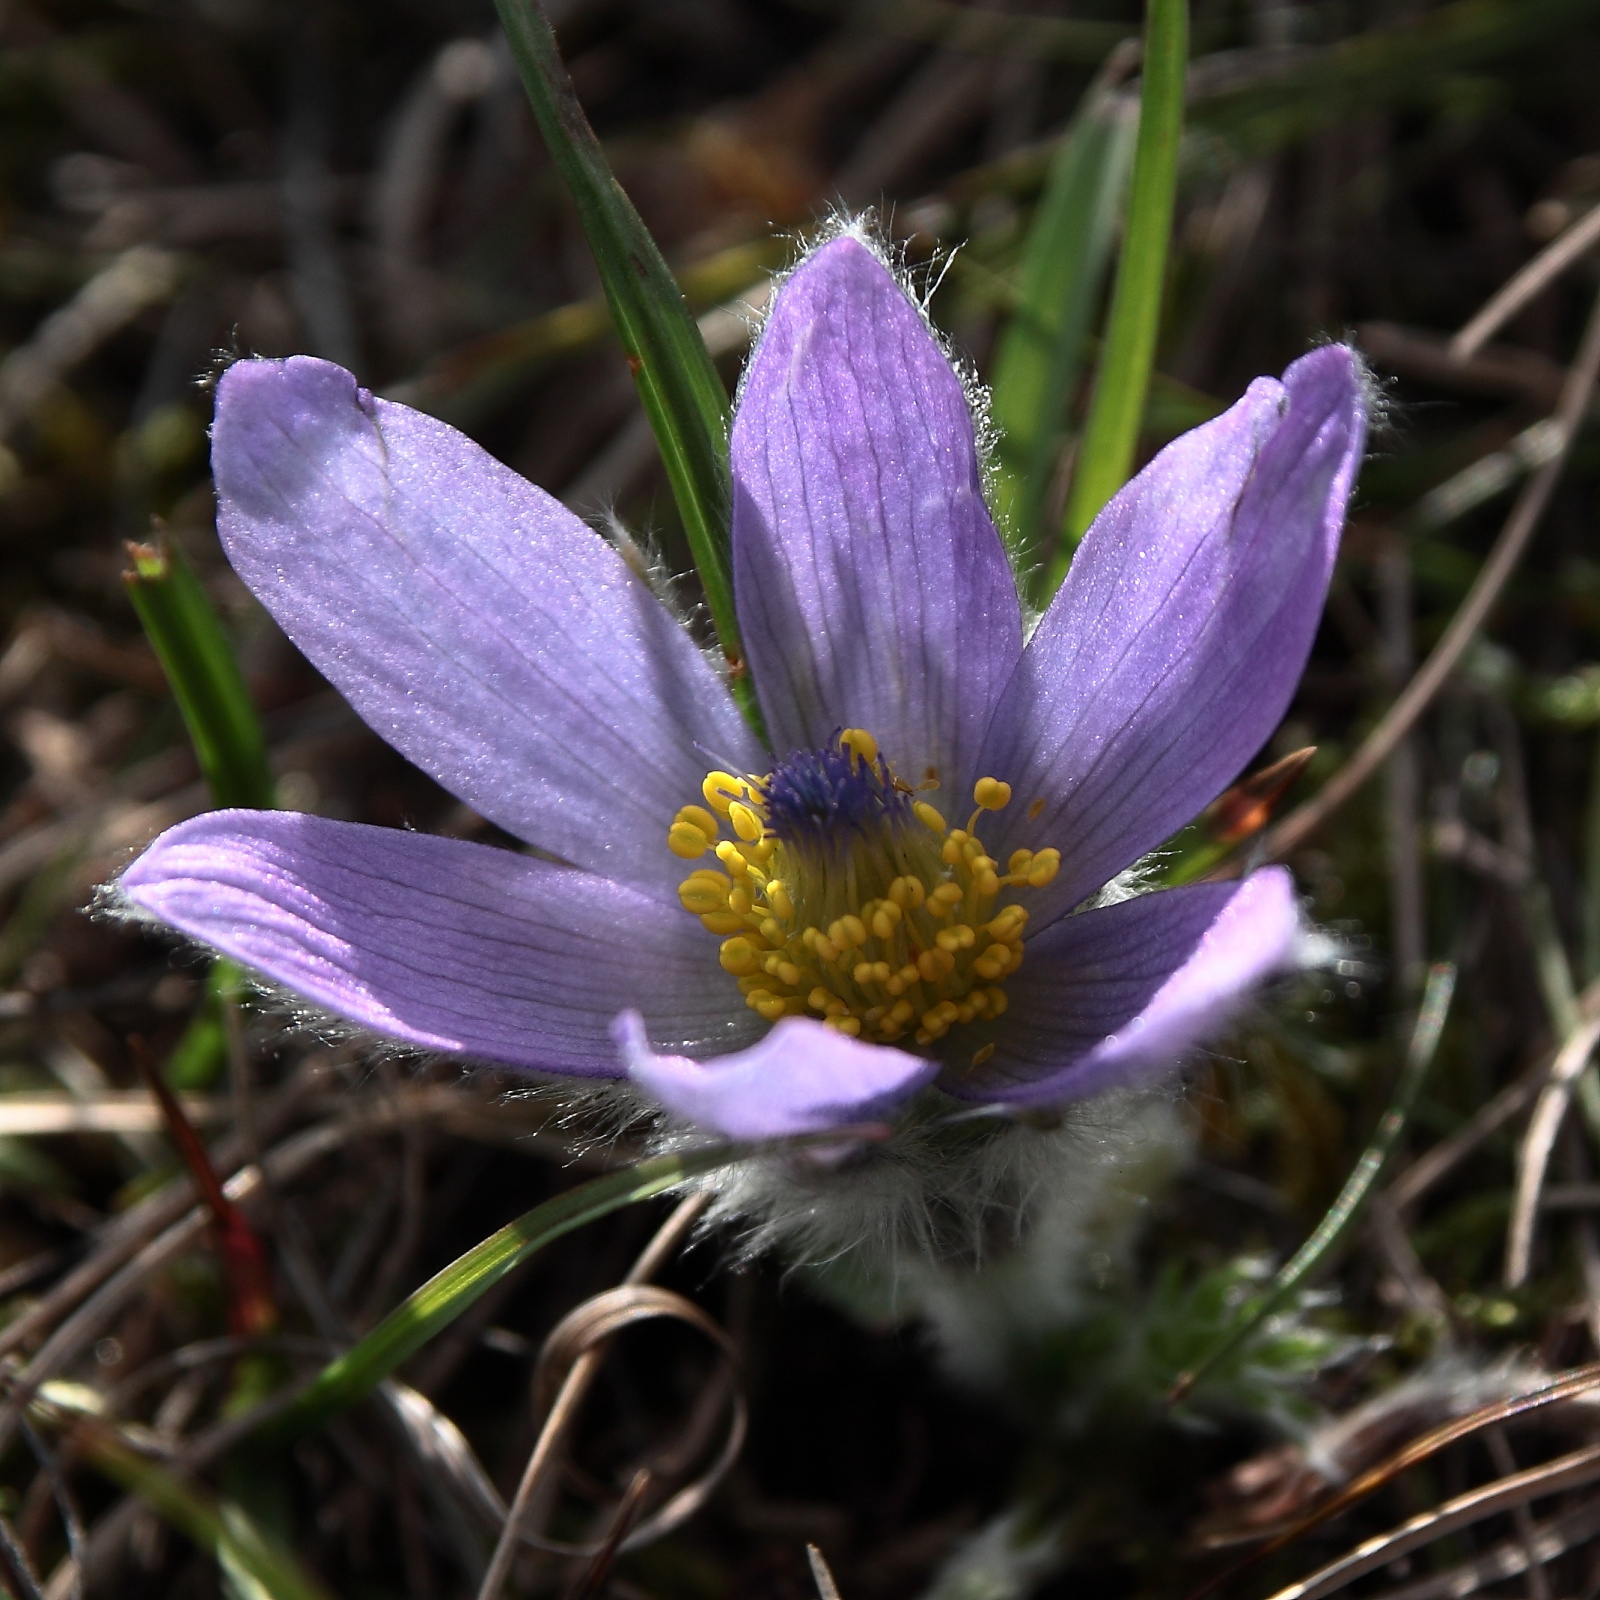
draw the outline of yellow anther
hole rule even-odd
[[[762,839],[763,825],[760,816],[749,806],[742,802],[736,801],[729,806],[729,819],[740,838],[752,844]]]
[[[732,803],[742,798],[748,790],[744,780],[732,774],[719,770],[708,773],[702,784],[702,793],[707,803],[718,816],[727,818]]]
[[[847,728],[840,734],[840,745],[862,761],[870,765],[878,759],[878,744],[872,734],[866,730],[858,728]]]
[[[747,937],[734,937],[726,940],[720,948],[719,959],[723,969],[736,976],[749,976],[758,971],[761,964],[760,953]]]
[[[987,775],[979,779],[974,787],[974,801],[981,808],[988,811],[999,811],[1009,804],[1012,794],[1011,785]]]
[[[718,911],[727,905],[730,885],[725,875],[703,869],[683,881],[678,888],[680,902],[687,911],[699,915]]]
[[[1051,848],[1042,850],[1035,855],[1028,875],[1028,882],[1032,887],[1043,888],[1053,881],[1059,871],[1060,861],[1059,851]]]
[[[710,844],[710,839],[703,830],[689,822],[673,822],[668,833],[668,848],[681,859],[695,859],[705,854]]]
[[[679,809],[674,819],[675,823],[687,823],[699,829],[706,837],[708,841],[713,841],[717,838],[719,827],[717,819],[705,808],[695,805],[687,805]]]
[[[984,1064],[995,1054],[996,1046],[993,1041],[976,1050],[971,1059],[971,1064],[976,1067]]]
[[[988,981],[1001,977],[1005,972],[1009,960],[1010,952],[1007,946],[1000,944],[991,944],[973,964],[973,969],[976,974]]]
[[[896,777],[868,729],[847,729],[838,737],[860,781],[878,785],[880,807],[853,833],[828,840],[820,852],[806,840],[767,831],[773,776],[710,772],[701,786],[706,805],[683,806],[673,817],[668,844],[687,860],[714,850],[715,866],[697,868],[679,885],[679,901],[721,940],[719,958],[750,1007],[769,1022],[790,1014],[818,1017],[845,1034],[884,1043],[930,1045],[958,1027],[1000,1017],[1007,1005],[1001,982],[1021,964],[1028,913],[1023,905],[1000,903],[1002,891],[1026,892],[1059,873],[1057,851],[1010,851],[1005,872],[984,846],[983,819],[1012,801],[1012,790],[997,778],[981,778],[972,789],[977,808],[963,827],[950,828],[940,810],[918,798]]]

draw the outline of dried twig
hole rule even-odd
[[[1519,1152],[1517,1185],[1507,1240],[1504,1282],[1514,1288],[1522,1284],[1528,1275],[1539,1196],[1555,1140],[1581,1075],[1600,1040],[1600,1018],[1584,1021],[1563,1043],[1540,1094]]]
[[[520,1541],[533,1531],[530,1514],[547,1482],[572,1424],[604,1357],[603,1343],[584,1350],[570,1366],[553,1400],[507,1516],[505,1526],[479,1590],[477,1600],[498,1600]],[[649,1244],[624,1279],[624,1287],[640,1285],[660,1269],[680,1245],[709,1204],[710,1196],[702,1192],[684,1199]]]
[[[1600,1446],[1591,1446],[1562,1457],[1553,1462],[1515,1474],[1455,1498],[1433,1510],[1416,1516],[1389,1532],[1363,1542],[1352,1551],[1301,1582],[1278,1591],[1270,1600],[1318,1600],[1345,1587],[1356,1579],[1454,1531],[1558,1491],[1579,1487],[1600,1479]]]
[[[1600,240],[1600,205],[1578,219],[1502,286],[1450,342],[1450,355],[1458,360],[1466,360],[1581,255]]]

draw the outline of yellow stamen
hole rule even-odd
[[[1000,1018],[1008,1005],[1002,982],[1022,963],[1028,910],[1013,898],[1051,883],[1060,870],[1060,853],[1052,848],[1011,850],[1004,873],[979,836],[985,819],[1012,801],[1011,786],[995,776],[980,777],[971,791],[977,808],[963,827],[950,828],[943,814],[894,776],[868,729],[843,729],[837,749],[848,754],[851,782],[868,784],[876,806],[836,835],[797,833],[780,808],[779,834],[769,824],[769,795],[795,792],[769,775],[709,772],[700,788],[706,805],[688,804],[675,813],[666,838],[672,853],[690,861],[714,850],[716,866],[696,868],[678,885],[680,904],[721,940],[719,959],[752,1009],[769,1022],[787,1015],[809,1015],[854,1038],[931,1046],[966,1024]],[[970,1057],[979,1066],[994,1052],[991,1043]]]
[[[676,855],[683,859],[695,859],[705,854],[710,845],[710,839],[704,831],[691,822],[675,821],[668,831],[668,848]]]
[[[679,810],[673,821],[697,827],[710,842],[718,837],[719,829],[717,818],[704,808],[696,805],[686,805]]]
[[[721,817],[726,818],[732,802],[743,797],[746,791],[745,781],[725,771],[716,770],[708,774],[702,784],[702,793],[708,806]]]
[[[734,802],[729,809],[729,818],[739,838],[749,843],[759,841],[763,835],[763,825],[760,815],[750,806],[742,802]]]
[[[872,734],[866,730],[858,728],[847,728],[840,735],[840,746],[852,752],[852,756],[868,764],[875,762],[878,756],[878,744]]]
[[[1012,791],[1010,785],[990,776],[979,778],[974,788],[974,801],[982,809],[988,811],[998,811],[1005,808],[1010,802]]]

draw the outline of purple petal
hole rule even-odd
[[[318,359],[234,364],[219,382],[213,452],[222,539],[233,565],[294,642],[382,736],[483,815],[555,855],[616,878],[671,890],[682,874],[664,839],[675,809],[696,799],[708,767],[764,771],[764,759],[726,692],[685,632],[614,550],[566,509],[440,421],[361,391],[349,373]]]
[[[1290,702],[1316,631],[1364,438],[1364,403],[1357,360],[1348,348],[1330,345],[1295,362],[1279,382],[1260,378],[1230,412],[1174,442],[1112,500],[1091,528],[1009,687],[982,760],[983,769],[1011,782],[1018,798],[989,847],[1001,859],[1018,845],[1059,848],[1064,864],[1055,885],[1037,904],[1035,919],[1066,910],[1186,822],[1228,784],[1271,734]]]
[[[204,815],[164,833],[123,875],[120,886],[129,899],[155,916],[339,1015],[397,1040],[531,1069],[589,1076],[621,1075],[607,1027],[619,1004],[634,1005],[646,1015],[651,1036],[664,1046],[713,1054],[746,1044],[761,1027],[717,964],[717,942],[657,897],[595,875],[472,843],[279,812],[221,811]]]
[[[1011,1005],[993,1034],[996,1052],[981,1070],[945,1074],[945,1087],[966,1098],[1037,1102],[1074,1100],[1141,1082],[1155,1072],[1177,1065],[1185,1052],[1225,1023],[1261,981],[1294,965],[1301,923],[1288,871],[1272,866],[1236,884],[1204,884],[1151,893],[1115,905],[1064,918],[1027,944],[1024,964],[1007,985]]]
[[[746,649],[776,753],[822,745],[839,726],[865,727],[905,778],[917,783],[932,766],[950,783],[966,785],[993,706],[1021,650],[1020,613],[1013,576],[982,497],[971,417],[961,383],[916,310],[881,263],[858,240],[842,237],[811,255],[785,283],[747,371],[732,433],[735,595]]]
[[[778,1137],[822,1130],[871,1117],[912,1093],[934,1075],[936,1064],[892,1048],[862,1043],[809,1018],[784,1018],[749,1049],[707,1062],[652,1051],[638,1012],[626,1011],[617,1018],[612,1032],[630,1078],[674,1114],[737,1139]]]

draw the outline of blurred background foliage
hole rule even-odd
[[[728,1331],[751,1414],[748,1446],[698,1517],[611,1565],[526,1555],[509,1592],[706,1598],[814,1593],[805,1542],[821,1545],[846,1598],[1185,1595],[1411,1437],[1600,1354],[1600,1089],[1581,1047],[1600,1008],[1600,459],[1586,390],[1570,441],[1551,430],[1600,282],[1600,7],[1588,0],[1195,0],[1172,220],[1139,459],[1325,337],[1353,336],[1372,362],[1377,424],[1321,636],[1294,709],[1258,766],[1303,753],[1186,830],[1162,864],[1173,879],[1229,868],[1346,767],[1479,580],[1515,493],[1571,447],[1527,552],[1458,663],[1377,775],[1286,847],[1314,915],[1341,943],[1324,971],[1271,997],[1189,1079],[1195,1138],[1151,1135],[1169,1155],[1098,1189],[1059,1238],[1052,1288],[995,1270],[993,1304],[1021,1309],[972,1359],[970,1308],[920,1321],[847,1280],[693,1250],[664,1277]],[[406,1363],[405,1386],[289,1446],[228,1449],[227,1417],[319,1363],[496,1227],[587,1175],[555,1102],[502,1099],[508,1081],[370,1060],[357,1044],[307,1037],[158,939],[83,913],[94,888],[160,829],[212,803],[217,748],[193,748],[163,667],[232,645],[264,735],[234,727],[254,797],[331,816],[505,842],[368,732],[279,635],[220,558],[207,467],[208,377],[235,354],[317,353],[456,425],[618,538],[659,554],[693,606],[689,550],[573,204],[542,143],[487,0],[5,0],[0,19],[0,1339],[9,1395],[0,1418],[0,1583],[15,1594],[228,1595],[472,1595],[494,1541],[479,1479],[508,1499],[536,1436],[528,1384],[541,1343],[573,1306],[618,1281],[665,1213],[631,1210],[551,1246]],[[551,0],[571,78],[616,172],[660,245],[731,389],[771,278],[821,218],[872,206],[961,356],[995,389],[995,503],[1037,601],[1083,527],[1072,490],[1098,383],[1138,122],[1140,8],[1117,0]],[[702,1338],[679,1322],[623,1334],[581,1426],[574,1480],[548,1524],[588,1538],[642,1458],[681,1483],[727,1396]],[[1359,1580],[1370,1593],[1596,1595],[1600,1506],[1566,1467]],[[1221,1577],[1227,1594],[1261,1595],[1408,1516],[1595,1442],[1582,1396],[1440,1450],[1252,1570]],[[1393,1097],[1430,962],[1460,974],[1421,1092],[1366,1208],[1244,1345],[1169,1404],[1336,1200]],[[225,1176],[266,1148],[280,1164],[254,1208],[260,1279],[224,1213],[157,1248],[190,1205],[172,1121],[142,1087],[160,1062]],[[1578,244],[1474,350],[1451,339],[1525,265],[1562,238]]]

